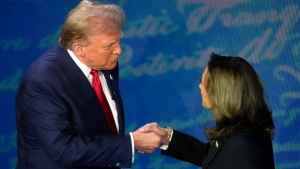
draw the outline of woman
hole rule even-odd
[[[250,64],[240,57],[228,57],[222,56],[212,53],[208,64],[203,73],[201,82],[199,86],[201,91],[203,107],[210,109],[213,113],[215,121],[215,126],[211,128],[205,125],[205,134],[210,143],[205,143],[187,134],[168,128],[160,128],[155,122],[143,127],[143,131],[154,131],[168,138],[170,142],[166,150],[162,150],[161,154],[192,163],[204,169],[218,169],[222,168],[239,169],[274,169],[274,161],[272,143],[274,132],[274,126],[270,110],[267,105],[264,98],[264,89],[262,81],[259,76]]]

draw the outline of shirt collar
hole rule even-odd
[[[86,65],[78,59],[72,51],[68,49],[67,51],[78,67],[79,67],[86,77],[88,77],[90,74],[91,68]]]

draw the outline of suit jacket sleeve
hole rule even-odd
[[[184,161],[189,162],[196,165],[200,167],[202,166],[202,163],[208,152],[210,148],[210,143],[204,143],[193,137],[184,133],[174,130],[173,129],[173,134],[172,139],[167,150],[163,150],[162,149],[161,154],[165,155]]]

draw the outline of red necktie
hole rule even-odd
[[[91,72],[90,72],[93,77],[92,84],[94,90],[102,107],[107,120],[111,131],[113,134],[117,134],[117,131],[114,119],[110,108],[108,102],[102,89],[102,87],[101,83],[99,79],[98,71],[93,69],[92,68]]]

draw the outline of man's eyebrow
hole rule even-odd
[[[118,42],[116,41],[111,41],[113,42],[109,42],[108,45],[109,46],[114,44]]]
[[[106,47],[114,45],[116,43],[117,43],[118,40],[113,41],[109,42],[104,46]]]

